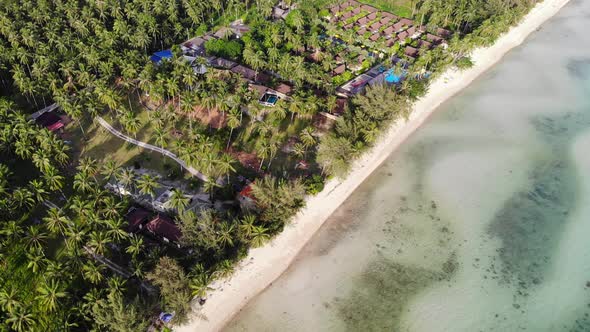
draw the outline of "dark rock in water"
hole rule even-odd
[[[586,287],[589,288],[590,288],[590,282],[589,280],[586,284]]]
[[[516,309],[519,309],[520,307],[520,305],[515,303],[514,305],[513,303],[513,307]]]

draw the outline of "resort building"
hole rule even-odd
[[[145,228],[153,235],[167,243],[173,242],[177,242],[181,237],[181,233],[178,227],[174,223],[171,218],[162,214],[158,214],[156,217],[147,223]],[[176,246],[180,247],[179,245]]]
[[[148,221],[151,213],[143,208],[137,207],[130,208],[125,217],[128,223],[126,230],[130,233],[135,233],[143,229],[144,226]]]

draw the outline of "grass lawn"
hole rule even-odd
[[[79,126],[73,124],[68,127],[65,134],[65,139],[71,141],[74,152],[74,158],[92,157],[101,163],[108,159],[113,159],[123,166],[131,166],[138,162],[142,168],[148,168],[156,171],[163,175],[169,175],[173,172],[179,174],[183,173],[179,166],[174,161],[155,152],[142,149],[137,146],[128,143],[111,134],[95,122],[91,122],[90,119],[85,119],[82,124],[87,138],[86,142]],[[137,136],[138,139],[148,141],[149,129],[141,129]],[[115,123],[109,117],[105,117],[106,120],[113,124]]]
[[[357,0],[360,2],[366,4],[371,5],[381,10],[393,13],[401,17],[411,18],[412,14],[412,6],[410,0]]]

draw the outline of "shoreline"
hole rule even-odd
[[[306,207],[299,212],[285,229],[270,242],[261,248],[251,249],[247,257],[239,263],[237,269],[230,279],[216,281],[211,285],[215,290],[210,292],[206,304],[201,308],[194,300],[192,304],[196,310],[190,314],[192,320],[183,326],[173,327],[174,331],[185,332],[201,330],[208,331],[219,331],[251,300],[263,291],[289,267],[300,251],[332,214],[357,188],[378,167],[416,130],[420,127],[439,106],[469,85],[477,78],[495,65],[511,50],[519,45],[545,22],[556,14],[570,0],[546,0],[536,5],[523,19],[518,26],[513,27],[490,47],[477,49],[472,52],[471,57],[475,65],[471,68],[461,72],[452,68],[443,73],[430,85],[427,95],[414,104],[412,113],[407,121],[395,123],[382,133],[376,144],[359,159],[355,163],[345,180],[334,179],[329,181],[321,193],[307,199]],[[203,315],[208,319],[202,319],[198,317]]]

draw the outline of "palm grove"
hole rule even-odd
[[[3,330],[85,330],[134,331],[146,328],[149,318],[160,310],[175,311],[178,323],[185,319],[191,297],[205,295],[212,279],[229,276],[235,263],[253,246],[261,245],[278,232],[303,204],[304,194],[318,192],[311,180],[293,169],[292,163],[305,158],[313,172],[327,176],[345,176],[351,161],[374,143],[383,127],[409,114],[411,103],[426,92],[428,81],[407,80],[397,88],[375,87],[351,100],[347,112],[337,120],[334,130],[318,139],[310,120],[319,112],[330,112],[334,105],[334,83],[329,76],[330,62],[309,62],[304,55],[310,53],[330,55],[339,50],[323,36],[332,28],[322,17],[327,1],[304,2],[283,21],[269,22],[274,1],[175,0],[165,1],[7,1],[0,2],[0,77],[3,96],[0,103],[0,265],[0,325]],[[123,216],[133,202],[105,190],[103,185],[114,179],[147,195],[153,194],[158,181],[149,175],[138,176],[114,160],[89,158],[76,152],[55,135],[27,120],[30,112],[56,101],[86,136],[84,128],[97,115],[107,116],[132,136],[137,136],[140,126],[138,105],[148,94],[150,102],[162,106],[149,113],[150,139],[157,146],[166,147],[212,178],[227,177],[227,187],[220,187],[214,182],[207,184],[212,195],[227,195],[237,171],[245,172],[229,153],[231,149],[256,153],[260,161],[257,172],[249,174],[257,183],[252,187],[258,209],[246,213],[234,208],[222,213],[211,208],[199,213],[183,212],[188,203],[180,192],[173,199],[182,236],[180,249],[158,244],[124,230]],[[515,23],[537,2],[533,0],[453,1],[411,0],[413,18],[425,24],[448,27],[455,33],[447,49],[418,58],[408,70],[417,73],[425,69],[436,74],[449,66],[464,64],[471,48],[488,45]],[[297,90],[290,101],[280,101],[269,115],[258,119],[264,111],[250,90],[234,74],[210,68],[205,75],[196,73],[178,57],[159,67],[147,62],[148,54],[242,17],[253,29],[241,39],[207,44],[208,51],[240,61],[261,73],[270,71],[286,78]],[[196,104],[220,111],[227,119],[227,127],[216,130],[189,116]],[[290,153],[280,158],[280,147],[293,135],[299,139]]]

